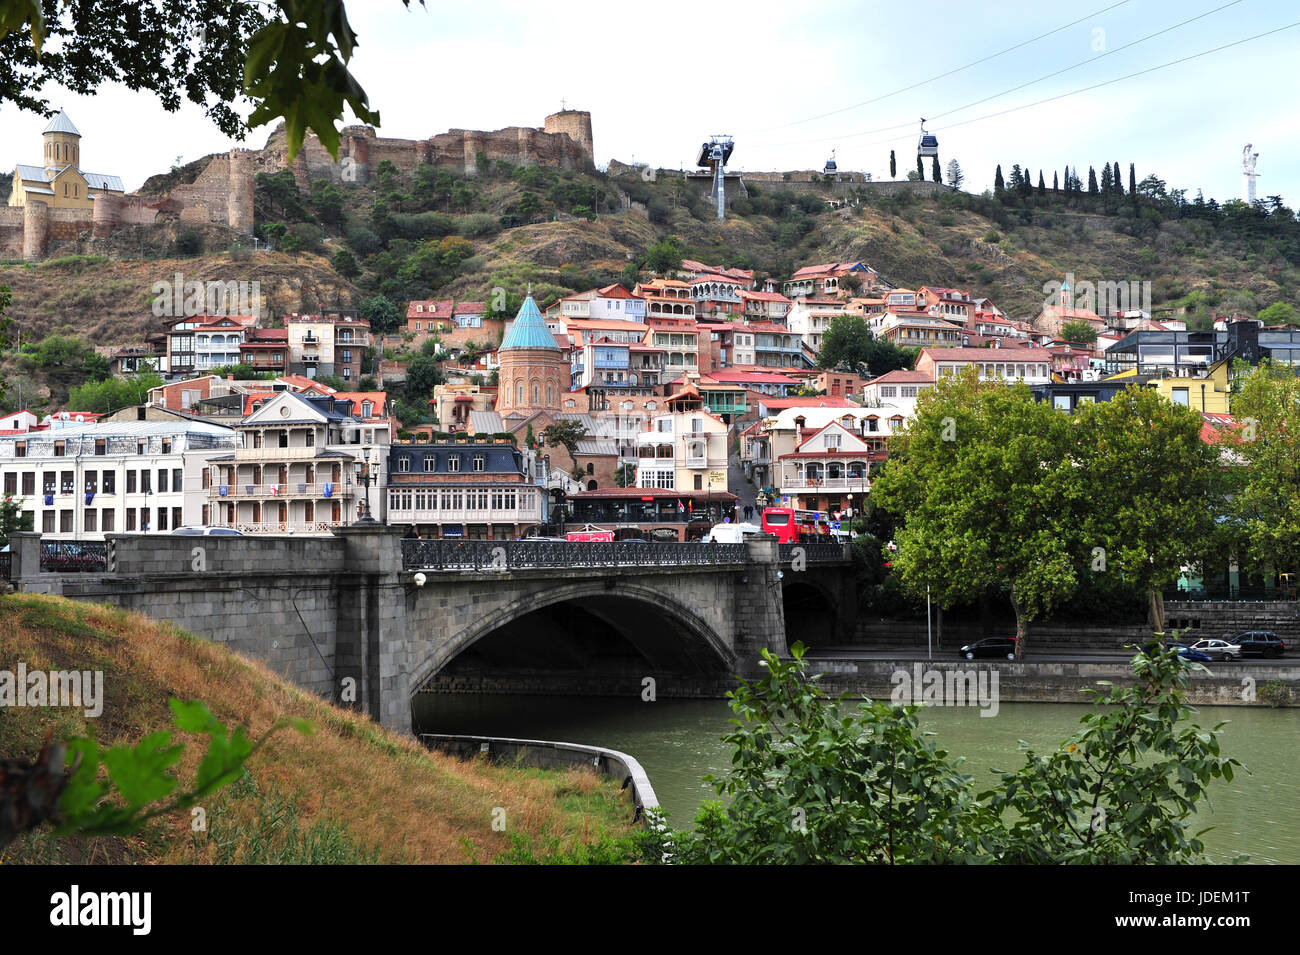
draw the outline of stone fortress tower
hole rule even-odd
[[[561,111],[545,117],[543,130],[548,133],[566,133],[581,147],[590,162],[594,165],[594,151],[590,111],[585,111],[562,109]]]

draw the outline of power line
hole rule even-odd
[[[1208,55],[1300,26],[1300,20],[1295,22],[1249,37],[1116,78],[1019,106],[950,124],[942,129],[951,129],[1051,102],[1084,92],[1090,91],[1196,59]]]
[[[1137,45],[1242,2],[1244,0],[1232,0],[1230,2],[1121,46],[1097,56],[1086,59],[1046,75],[965,105],[936,115],[932,119],[938,119],[1000,97],[1089,64],[1097,62],[1106,57]]]
[[[1242,2],[1242,0],[1230,0],[1230,2],[1162,29],[1110,51],[1086,59],[1002,91],[945,111],[929,118],[933,120],[956,113],[1009,94],[1086,65],[1098,62],[1106,57],[1133,47]],[[910,122],[866,131],[801,141],[805,143],[821,143],[855,139],[863,136],[909,128],[916,124]],[[782,145],[780,143],[761,143],[756,146]]]
[[[1125,5],[1130,0],[1119,1],[1062,26],[946,72],[862,102],[803,119],[775,126],[765,127],[747,131],[751,133],[759,133],[782,129],[853,110],[920,87],[955,74],[1026,46],[1120,6]]]

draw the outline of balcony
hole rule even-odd
[[[319,363],[320,357],[318,353],[303,353],[301,360],[304,364],[311,365],[315,365]]]
[[[260,447],[244,447],[235,449],[235,458],[240,461],[261,464],[274,463],[282,461],[311,460],[322,456],[328,449],[322,446],[295,446],[285,447],[264,446]]]
[[[864,476],[838,477],[831,478],[825,477],[820,478],[786,472],[782,477],[780,489],[782,493],[813,491],[842,491],[859,493],[870,490],[870,479]]]
[[[207,496],[210,500],[219,499],[232,501],[250,499],[277,499],[286,500],[298,498],[324,499],[326,483],[332,484],[332,489],[329,499],[349,499],[357,495],[358,485],[323,482],[310,483],[289,481],[282,484],[265,483],[255,484],[244,483],[223,485],[215,483],[209,487]],[[224,496],[220,492],[222,487],[227,487],[227,492]]]
[[[239,521],[229,524],[214,524],[213,526],[231,527],[245,534],[253,535],[258,534],[274,535],[283,534],[315,534],[328,535],[334,527],[345,526],[342,522],[321,521],[301,522],[285,522],[265,521],[256,523]]]
[[[539,504],[531,508],[519,507],[511,509],[437,509],[395,508],[390,506],[387,511],[388,524],[501,524],[536,523],[542,521],[542,512]]]

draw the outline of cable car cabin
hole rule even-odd
[[[824,174],[833,175],[837,173],[837,165],[834,150],[831,156],[826,162],[823,171]]]
[[[938,140],[935,135],[926,132],[922,126],[921,133],[918,143],[918,155],[924,157],[938,157]]]

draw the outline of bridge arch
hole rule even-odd
[[[785,572],[781,591],[787,646],[799,642],[811,647],[822,646],[839,642],[842,625],[841,595],[816,574]]]
[[[537,611],[561,604],[581,601],[585,608],[597,607],[596,616],[603,616],[601,610],[617,604],[629,604],[641,615],[650,609],[655,617],[679,627],[693,645],[682,648],[704,668],[726,673],[734,661],[734,648],[710,623],[690,607],[663,590],[625,579],[618,580],[614,588],[609,587],[610,578],[596,578],[568,582],[539,591],[525,594],[486,614],[474,624],[448,636],[417,656],[410,669],[409,693],[413,695],[461,654],[482,640]],[[423,650],[422,642],[417,636],[416,643]]]

